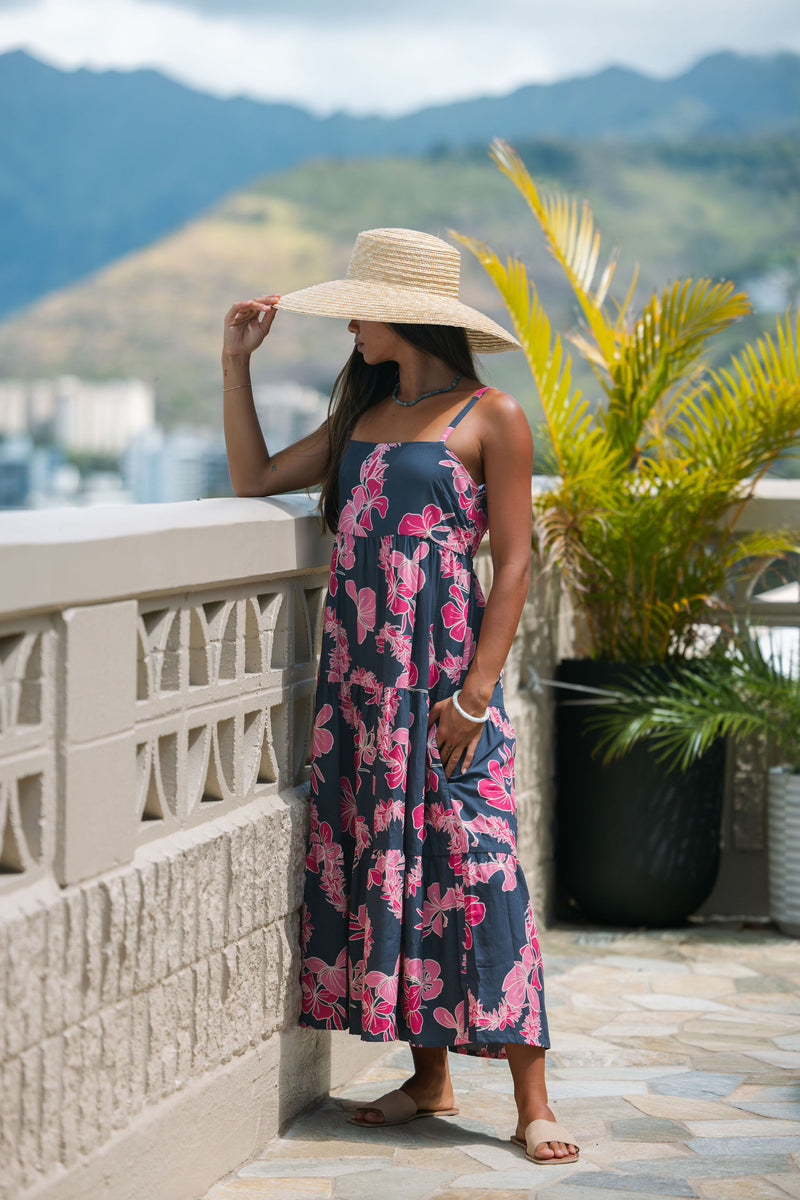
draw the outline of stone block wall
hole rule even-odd
[[[87,1195],[85,1162],[148,1111],[288,1025],[298,1009],[297,917],[304,859],[305,807],[302,800],[269,796],[200,828],[148,845],[132,864],[103,873],[100,878],[59,891],[38,887],[5,908],[0,933],[0,974],[5,982],[2,1067],[0,1073],[2,1196],[17,1196],[48,1182],[47,1195]]]

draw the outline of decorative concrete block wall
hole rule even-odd
[[[84,1200],[88,1197],[192,1199],[253,1153],[303,1106],[353,1075],[381,1051],[348,1036],[298,1030],[299,992],[298,912],[302,891],[307,804],[304,786],[329,545],[307,501],[290,496],[276,501],[223,500],[137,508],[6,515],[0,537],[0,1138],[0,1196],[5,1200]],[[553,593],[535,585],[505,673],[506,703],[517,728],[521,855],[540,909],[546,911],[549,879],[550,701],[530,690],[530,664],[545,676],[553,671]],[[484,552],[479,565],[488,587],[489,559]]]

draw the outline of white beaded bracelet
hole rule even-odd
[[[470,714],[463,709],[459,702],[459,697],[461,693],[461,688],[458,688],[451,698],[454,706],[457,712],[466,719],[474,723],[485,723],[489,718],[490,713],[488,705],[483,716],[477,717]]]

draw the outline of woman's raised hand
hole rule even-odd
[[[252,354],[261,344],[269,332],[276,313],[275,305],[280,298],[279,294],[259,296],[249,301],[235,303],[226,314],[224,326],[223,355],[235,356]]]

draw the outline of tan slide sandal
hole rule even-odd
[[[459,1110],[455,1108],[432,1110],[418,1108],[411,1097],[399,1088],[386,1094],[373,1102],[366,1102],[357,1106],[366,1109],[378,1109],[383,1115],[383,1121],[369,1121],[351,1116],[347,1118],[349,1122],[362,1127],[379,1128],[406,1123],[417,1118],[436,1116],[456,1116]]]
[[[510,1140],[524,1149],[527,1158],[538,1165],[566,1165],[577,1161],[579,1157],[579,1151],[571,1155],[560,1157],[542,1158],[535,1155],[535,1148],[543,1143],[561,1142],[567,1145],[577,1145],[573,1137],[560,1125],[554,1121],[540,1119],[532,1122],[526,1127],[525,1140],[513,1135]]]

